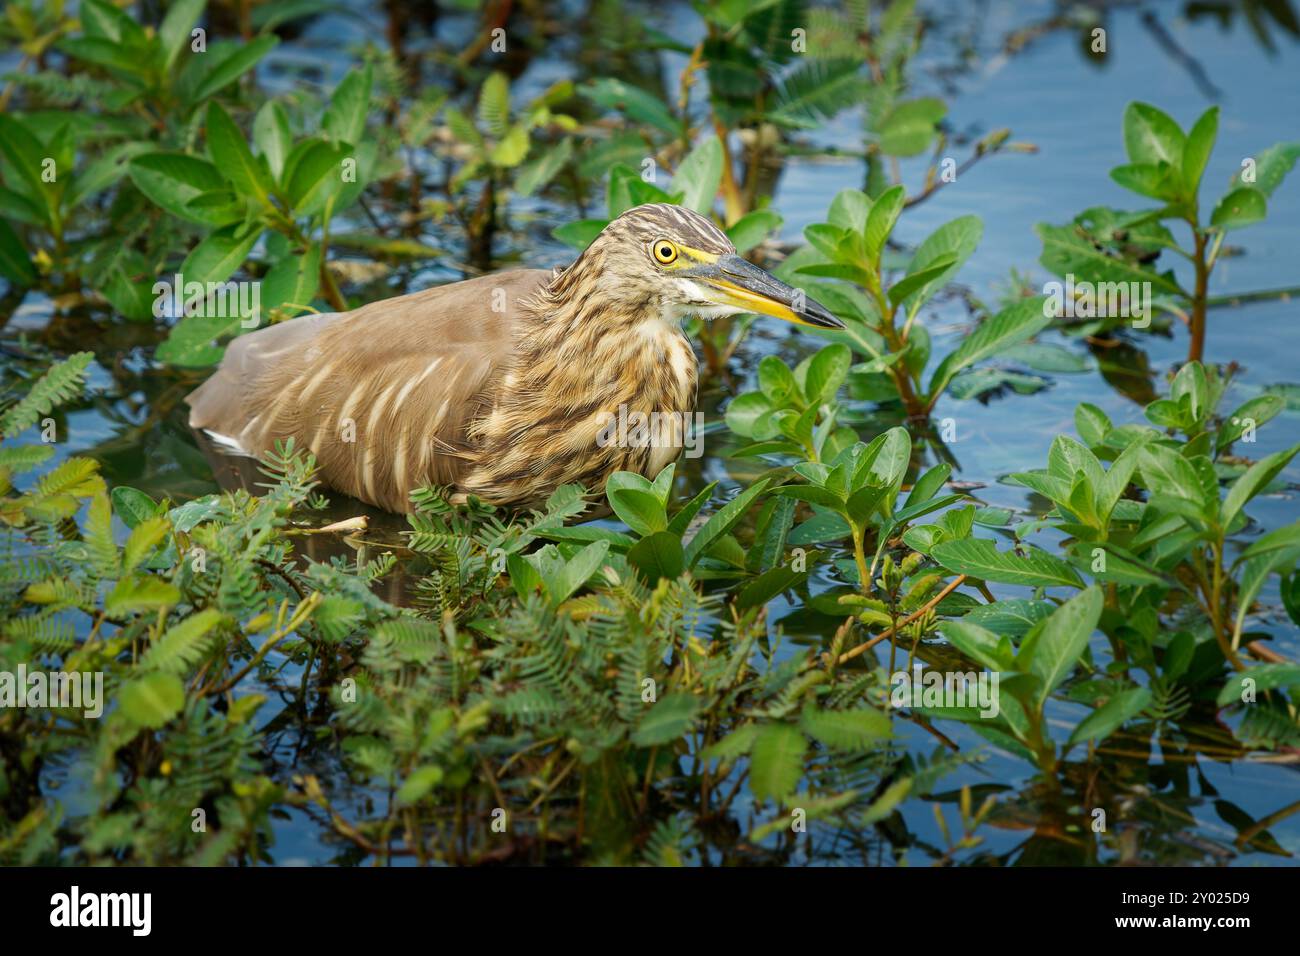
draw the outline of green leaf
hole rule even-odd
[[[1057,276],[1074,275],[1095,283],[1151,283],[1153,295],[1163,293],[1181,296],[1183,293],[1171,275],[1158,273],[1153,269],[1133,260],[1112,255],[1102,248],[1075,222],[1061,226],[1039,223],[1034,227],[1043,244],[1040,263]]]
[[[632,743],[642,747],[661,746],[681,739],[690,733],[696,716],[702,708],[703,701],[692,693],[674,691],[648,706],[631,737]]]
[[[261,233],[256,229],[242,237],[237,234],[236,227],[231,226],[211,233],[193,249],[183,262],[181,272],[187,284],[191,281],[205,283],[223,283],[244,264]],[[224,318],[241,318],[233,314]]]
[[[1015,668],[1011,642],[1008,638],[989,630],[980,623],[963,619],[943,622],[940,629],[945,638],[959,651],[967,657],[993,672],[1011,671]]]
[[[750,788],[755,798],[761,801],[767,799],[780,800],[795,791],[803,771],[803,759],[807,746],[803,734],[791,724],[775,722],[762,727],[755,738],[751,747]]]
[[[931,556],[945,568],[956,573],[964,573],[974,578],[1001,583],[1034,586],[1056,586],[1083,587],[1083,582],[1072,566],[1062,560],[1037,548],[1022,545],[1025,555],[998,551],[992,540],[968,538],[960,540],[941,542],[932,549]]]
[[[214,164],[242,195],[258,199],[262,204],[267,204],[273,184],[267,171],[251,152],[242,133],[224,109],[214,101],[209,104],[206,127],[209,150]]]
[[[946,254],[939,257],[926,267],[916,272],[909,274],[890,287],[888,294],[889,301],[896,306],[905,300],[913,293],[947,271],[956,260],[956,256],[952,254]]]
[[[864,229],[864,239],[866,252],[873,265],[879,267],[882,252],[904,206],[906,198],[906,189],[901,185],[896,185],[882,193],[873,204]]]
[[[515,182],[515,189],[519,196],[530,196],[547,185],[571,159],[573,154],[573,141],[567,137],[521,168]]]
[[[729,502],[708,518],[685,547],[686,565],[693,568],[697,561],[716,540],[728,532],[741,519],[753,500],[767,488],[768,479],[761,479]]]
[[[141,669],[157,671],[183,676],[200,662],[213,643],[209,635],[225,618],[216,608],[206,608],[181,621],[167,630],[157,641],[153,642],[142,658],[140,664]]]
[[[1156,164],[1163,161],[1176,169],[1180,169],[1185,145],[1185,138],[1181,129],[1173,119],[1157,108],[1146,103],[1134,102],[1128,105],[1124,117],[1124,142],[1130,161],[1137,164]]]
[[[983,225],[978,216],[968,215],[951,221],[938,228],[919,245],[906,270],[910,274],[919,273],[948,255],[953,256],[952,264],[925,283],[922,287],[907,298],[906,303],[909,312],[915,311],[957,274],[961,267],[974,251],[982,237]]]
[[[783,223],[783,218],[774,211],[765,209],[752,211],[744,215],[725,231],[738,253],[742,255],[761,243],[769,235],[777,231]]]
[[[671,183],[671,191],[683,193],[682,205],[707,216],[711,211],[721,182],[723,169],[723,152],[721,144],[716,136],[709,136],[696,145],[678,166]]]
[[[292,148],[292,138],[288,118],[282,106],[277,102],[269,100],[262,105],[255,118],[253,127],[254,139],[262,156],[266,161],[274,180],[278,182],[281,177],[287,158]]]
[[[801,129],[813,129],[844,110],[861,103],[869,87],[869,78],[863,73],[861,59],[857,57],[801,57],[805,61],[782,78],[773,105],[764,118],[778,125]],[[790,35],[788,31],[778,42],[784,42],[788,47]],[[710,79],[715,75],[711,70]]]
[[[1199,480],[1191,463],[1175,451],[1163,445],[1148,443],[1142,447],[1138,460],[1138,469],[1148,490],[1156,494],[1189,500],[1198,505],[1205,504]]]
[[[957,348],[943,359],[932,376],[928,388],[929,396],[937,396],[942,393],[957,372],[1036,335],[1051,323],[1046,297],[1039,296],[1019,300],[985,321],[973,332],[965,338]]]
[[[509,79],[504,73],[497,71],[490,74],[483,83],[478,102],[478,120],[491,136],[499,138],[505,135],[509,124],[510,108]]]
[[[560,604],[581,587],[597,570],[604,563],[610,544],[606,541],[597,541],[585,547],[567,562],[560,574],[551,581],[547,582],[548,592],[554,605]]]
[[[1266,216],[1266,199],[1261,191],[1247,186],[1230,191],[1218,201],[1211,215],[1211,225],[1228,232],[1263,220]]]
[[[1269,690],[1300,686],[1300,665],[1289,663],[1274,663],[1255,666],[1229,677],[1217,698],[1216,702],[1219,708],[1242,701],[1247,687],[1245,681],[1250,680],[1252,688],[1256,695]]]
[[[368,64],[363,68],[351,70],[338,85],[322,118],[322,129],[332,140],[353,145],[359,144],[364,137],[371,93],[372,79],[372,67]]]
[[[681,136],[681,124],[674,116],[670,108],[658,97],[646,91],[614,78],[598,78],[580,88],[582,94],[601,107],[621,112],[638,124],[648,124],[674,137]]]
[[[318,243],[312,242],[305,253],[300,255],[290,254],[283,257],[269,270],[262,282],[261,313],[264,318],[273,310],[288,305],[308,306],[315,297],[319,286],[321,249]]]
[[[1093,584],[1055,610],[1046,620],[1035,626],[1022,644],[1022,648],[1037,636],[1037,641],[1032,656],[1030,671],[1041,679],[1042,685],[1038,700],[1039,710],[1053,690],[1067,678],[1086,648],[1100,618],[1104,602],[1103,592],[1099,586]]]
[[[671,531],[664,530],[651,533],[644,537],[627,551],[627,559],[644,574],[649,582],[653,585],[663,578],[673,579],[679,576],[685,568],[685,556],[680,537]]]
[[[1180,196],[1182,188],[1177,169],[1166,164],[1155,165],[1139,164],[1130,164],[1113,168],[1110,172],[1112,180],[1123,187],[1144,196],[1173,202]]]
[[[1073,730],[1067,742],[1071,745],[1087,740],[1099,742],[1107,737],[1130,719],[1143,711],[1150,703],[1152,696],[1150,690],[1139,687],[1125,690],[1117,693],[1081,721]]]
[[[169,73],[182,52],[189,46],[193,29],[206,5],[206,0],[173,0],[159,27],[158,34],[163,54],[163,73]]]
[[[552,235],[561,242],[575,249],[584,250],[601,233],[610,221],[606,219],[585,219],[564,224],[552,230]]]
[[[225,180],[211,163],[198,158],[176,153],[151,153],[133,159],[127,168],[133,182],[148,199],[172,215],[189,222],[205,225],[224,225],[232,221],[223,211],[192,208],[189,203],[198,196],[225,188]]]
[[[654,494],[630,488],[619,488],[608,492],[607,497],[616,515],[635,532],[642,536],[665,530],[667,526],[667,519],[664,506]]]
[[[297,144],[286,161],[284,177],[287,196],[294,211],[300,215],[313,215],[321,211],[330,197],[339,194],[343,185],[343,161],[353,156],[351,146],[332,144],[320,139],[308,139]]]
[[[1182,172],[1188,195],[1194,199],[1197,194],[1202,176],[1217,137],[1219,108],[1215,106],[1206,110],[1189,131],[1183,150],[1181,160]]]
[[[39,202],[44,209],[44,223],[53,223],[58,217],[57,193],[42,178],[47,150],[26,125],[10,115],[0,113],[0,156],[17,176],[17,181],[11,175],[9,185],[15,189],[23,189],[30,200]]]
[[[1219,518],[1220,527],[1227,530],[1246,504],[1274,479],[1300,450],[1300,443],[1259,460],[1233,483],[1222,503]]]
[[[142,522],[160,514],[159,505],[146,493],[125,485],[119,485],[112,488],[111,499],[114,511],[129,529],[134,529]]]
[[[847,376],[852,360],[852,353],[847,345],[837,343],[824,347],[815,354],[807,367],[804,392],[810,404],[817,405],[832,399]]]
[[[1234,186],[1248,186],[1263,192],[1265,196],[1271,196],[1300,158],[1300,141],[1278,143],[1260,152],[1253,165],[1253,179],[1249,183],[1244,180],[1245,167],[1235,175],[1233,181]]]
[[[0,219],[0,275],[16,285],[25,288],[35,285],[37,281],[37,274],[24,246],[18,236],[5,220]]]
[[[804,732],[833,750],[844,752],[858,752],[869,749],[891,736],[891,723],[889,717],[882,712],[869,708],[850,710],[824,710],[809,706],[803,711],[800,720],[800,725]]]
[[[180,601],[180,593],[176,587],[157,577],[146,574],[134,574],[120,579],[104,601],[104,613],[115,618],[138,612],[151,612],[174,605]]]
[[[158,672],[145,675],[123,685],[117,694],[121,712],[136,728],[159,729],[178,714],[184,705],[185,693],[181,679],[174,674]]]
[[[898,103],[883,120],[876,131],[880,148],[885,155],[903,157],[915,156],[925,151],[933,141],[937,124],[946,116],[947,106],[943,101],[935,98],[922,98]]]
[[[443,782],[445,775],[443,768],[437,765],[424,765],[413,770],[398,789],[394,797],[396,804],[403,807],[414,805],[424,798]]]
[[[236,80],[246,72],[254,67],[263,57],[278,45],[279,39],[273,33],[258,37],[247,43],[232,44],[230,52],[217,61],[198,84],[190,98],[190,102],[200,103]]]
[[[523,123],[518,123],[510,128],[506,134],[493,146],[489,153],[488,159],[493,165],[504,168],[512,168],[519,165],[526,157],[530,147],[530,140],[527,126]]]

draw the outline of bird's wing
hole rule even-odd
[[[218,372],[189,396],[191,426],[208,430],[249,455],[260,455],[287,437],[316,453],[324,482],[336,489],[394,511],[410,510],[409,491],[425,483],[454,486],[473,460],[474,450],[465,438],[468,425],[490,400],[512,353],[521,300],[551,279],[548,270],[522,270],[481,277],[371,304],[351,312],[299,318],[239,337],[230,344]]]

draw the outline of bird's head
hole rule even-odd
[[[758,313],[817,328],[844,329],[844,324],[822,305],[739,256],[731,240],[708,219],[682,206],[655,203],[638,206],[622,214],[606,227],[581,258],[600,273],[599,282],[617,284],[617,288],[604,290],[622,299],[649,299],[680,316],[690,314],[710,319],[741,313]],[[582,259],[570,269],[584,271]]]

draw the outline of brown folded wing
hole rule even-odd
[[[351,312],[300,318],[245,335],[231,343],[217,373],[189,396],[191,426],[218,434],[254,456],[290,437],[316,454],[324,481],[331,487],[391,510],[409,511],[409,492],[424,483],[456,486],[476,457],[466,433],[469,424],[492,400],[513,350],[514,333],[521,314],[519,302],[551,278],[545,270],[521,270],[465,281],[367,305]]]

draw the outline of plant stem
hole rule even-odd
[[[1206,255],[1207,240],[1205,234],[1193,225],[1195,244],[1194,262],[1195,270],[1195,287],[1190,318],[1191,336],[1187,361],[1201,361],[1203,356],[1206,327],[1207,293],[1210,267],[1207,262]]]

